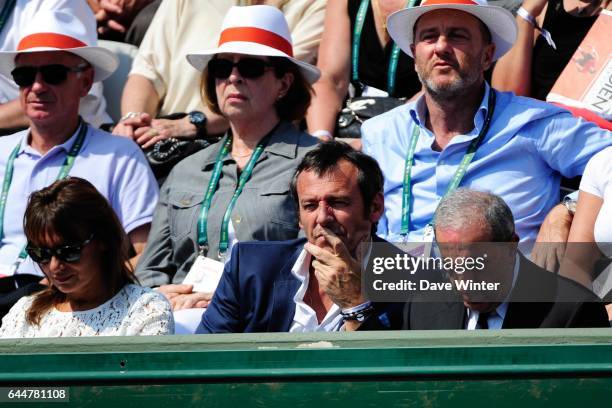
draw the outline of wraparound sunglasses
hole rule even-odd
[[[52,257],[54,256],[61,261],[71,263],[79,261],[81,257],[83,248],[93,240],[93,233],[88,239],[78,244],[61,246],[53,248],[39,247],[32,246],[29,242],[26,248],[26,252],[36,263],[43,264],[49,263]]]
[[[82,72],[89,68],[91,65],[83,63],[76,67],[70,67],[60,64],[53,64],[38,66],[21,66],[14,69],[11,72],[13,79],[18,86],[23,87],[31,86],[34,82],[37,74],[40,71],[43,81],[50,85],[58,85],[66,81],[69,72]]]
[[[231,72],[235,66],[241,76],[246,79],[255,79],[260,77],[265,73],[266,69],[272,67],[271,63],[257,58],[243,58],[235,63],[229,59],[221,58],[217,58],[209,61],[208,68],[209,72],[212,77],[218,79],[227,79],[231,74]]]

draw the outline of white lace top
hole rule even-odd
[[[99,336],[165,335],[174,333],[174,322],[170,304],[163,295],[147,288],[132,284],[127,284],[115,296],[103,304],[91,310],[71,312],[62,312],[53,307],[41,317],[39,326],[30,325],[26,320],[26,313],[33,300],[33,296],[23,297],[14,305],[3,319],[0,329],[0,338],[62,337]]]

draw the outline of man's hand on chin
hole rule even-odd
[[[328,244],[325,248],[321,248],[311,243],[306,243],[304,247],[314,258],[311,264],[318,282],[320,288],[322,288],[335,304],[344,309],[356,306],[365,302],[361,292],[361,265],[359,261],[352,257],[345,245],[340,238],[328,229],[323,228],[323,235]]]

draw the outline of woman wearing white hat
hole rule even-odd
[[[162,189],[147,247],[136,272],[141,282],[151,286],[159,286],[171,301],[175,310],[205,306],[216,286],[215,274],[219,274],[234,242],[256,240],[282,240],[296,238],[298,233],[297,210],[289,192],[290,180],[295,168],[306,152],[316,145],[317,139],[298,130],[292,123],[303,118],[310,102],[311,84],[319,78],[318,68],[293,58],[291,36],[284,17],[278,9],[268,6],[232,7],[224,19],[217,48],[186,55],[190,64],[202,72],[201,86],[204,99],[212,110],[226,116],[231,128],[220,142],[183,160],[172,171]],[[189,281],[197,283],[200,279],[190,280],[195,275],[204,276],[205,289],[184,285],[167,285],[182,282],[191,270]]]

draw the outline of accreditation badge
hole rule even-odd
[[[423,246],[423,255],[425,258],[429,258],[431,256],[434,238],[434,230],[432,225],[428,224],[425,228],[422,240]]]
[[[198,255],[195,261],[184,280],[182,284],[192,284],[194,292],[200,292],[210,294],[214,293],[222,275],[224,267],[224,263],[206,257],[202,255]]]
[[[5,265],[0,264],[0,278],[6,277],[13,276],[16,271],[17,267],[17,264]]]

